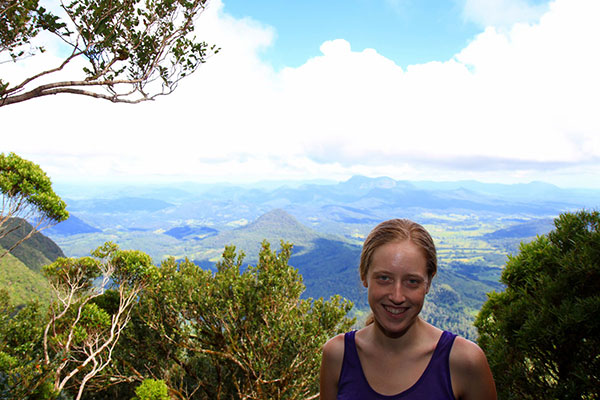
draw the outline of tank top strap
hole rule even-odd
[[[446,398],[454,398],[451,381],[449,357],[456,335],[448,331],[444,331],[439,340],[431,360],[427,368],[426,373],[422,377],[426,385],[438,386],[438,393],[443,392],[449,397]]]
[[[355,342],[355,338],[356,330],[345,333],[344,338],[344,352],[342,368],[340,374],[340,380],[345,379],[355,380],[359,377],[362,377],[363,373]]]

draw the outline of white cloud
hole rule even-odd
[[[531,4],[526,0],[464,0],[463,11],[463,17],[467,20],[485,27],[491,26],[500,27],[509,27],[515,23],[530,23],[537,22],[540,16],[544,14],[548,8],[546,4]]]
[[[477,179],[500,181],[539,179],[564,184],[588,184],[600,171],[600,77],[600,55],[596,50],[600,29],[600,2],[593,0],[556,0],[536,24],[515,24],[509,29],[488,28],[451,60],[409,66],[405,71],[373,49],[353,52],[349,43],[342,39],[323,42],[320,56],[307,60],[304,65],[276,72],[258,56],[275,38],[274,30],[250,19],[236,19],[224,13],[221,4],[215,1],[198,22],[198,36],[224,49],[192,76],[185,79],[175,93],[149,104],[123,105],[66,95],[0,108],[5,132],[21,132],[20,136],[2,134],[1,151],[14,151],[41,164],[55,178],[150,176],[151,180],[173,177],[214,181],[290,178],[345,178],[353,174],[386,175],[401,179]]]
[[[600,158],[597,135],[599,119],[594,110],[598,104],[599,79],[595,71],[600,66],[597,53],[584,48],[593,45],[600,32],[591,16],[598,3],[577,1],[555,3],[547,15],[537,25],[517,25],[505,34],[490,27],[452,60],[411,66],[404,71],[372,50],[352,52],[348,43],[342,40],[327,42],[321,48],[323,55],[309,61],[299,68],[284,70],[282,74],[287,96],[296,100],[289,109],[311,117],[294,126],[295,132],[308,138],[306,152],[323,163],[328,158],[346,164],[388,165],[399,160],[435,165],[463,164],[481,169],[494,169],[513,160],[531,168],[536,162],[551,165],[582,162]],[[324,134],[325,140],[314,140]]]

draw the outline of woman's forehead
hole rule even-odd
[[[409,241],[403,241],[401,242],[391,242],[383,245],[377,248],[372,255],[370,269],[400,268],[419,271],[422,270],[426,271],[427,261],[420,247]]]

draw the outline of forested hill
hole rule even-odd
[[[245,252],[247,262],[255,262],[263,240],[268,241],[273,247],[278,248],[281,240],[294,244],[294,254],[304,253],[314,247],[314,243],[319,239],[324,238],[335,237],[320,233],[303,225],[283,209],[274,209],[264,214],[249,224],[234,229],[224,230],[215,235],[203,239],[201,245],[206,251],[195,256],[195,261],[207,261],[216,262],[220,257],[225,246],[234,245],[238,249]]]
[[[40,299],[47,302],[50,297],[50,289],[46,280],[41,273],[41,267],[54,261],[59,257],[64,257],[64,253],[56,243],[44,235],[38,232],[15,248],[6,256],[0,259],[0,287],[8,291],[13,302],[20,305],[31,299]],[[11,230],[10,226],[18,222],[20,226],[0,240],[0,247],[7,249],[27,234],[31,229],[31,225],[23,220],[7,221],[7,230]]]
[[[340,236],[322,234],[302,224],[298,220],[282,209],[275,209],[261,216],[246,226],[226,231],[201,241],[208,250],[193,260],[200,265],[209,268],[220,259],[223,249],[227,245],[234,245],[246,254],[246,262],[252,264],[256,263],[261,243],[264,239],[269,242],[273,248],[278,249],[281,241],[293,243],[293,252],[289,263],[300,271],[307,289],[302,297],[325,298],[338,294],[363,305],[363,291],[358,278],[358,262],[360,255],[360,246]]]
[[[60,247],[51,239],[41,233],[38,232],[11,251],[11,254],[19,260],[28,268],[36,272],[40,272],[42,266],[54,261],[59,257],[64,257],[64,254]],[[32,226],[27,222],[21,219],[12,219],[7,222],[4,230],[12,232],[0,239],[0,246],[6,249],[10,248],[19,240],[32,230]],[[14,230],[12,230],[12,226],[20,225]]]

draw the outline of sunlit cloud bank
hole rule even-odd
[[[593,0],[558,0],[541,10],[516,1],[509,1],[515,21],[526,21],[508,25],[509,14],[500,21],[485,20],[492,13],[465,1],[465,18],[477,19],[489,26],[451,59],[402,68],[373,49],[356,52],[344,38],[324,38],[320,56],[307,60],[301,67],[276,70],[260,59],[261,51],[276,42],[276,30],[251,19],[235,19],[226,14],[227,6],[215,0],[198,21],[198,36],[223,48],[195,74],[183,81],[176,93],[153,102],[132,106],[66,96],[38,100],[0,109],[3,122],[2,151],[14,151],[39,163],[55,179],[138,179],[159,180],[242,181],[268,179],[346,178],[355,174],[389,176],[398,179],[476,179],[500,182],[547,181],[566,186],[600,186],[600,54],[597,50],[597,39],[600,35],[600,2]]]

